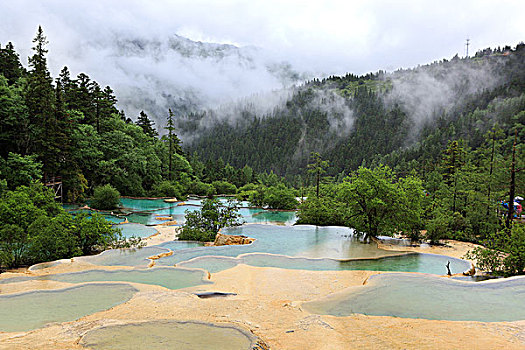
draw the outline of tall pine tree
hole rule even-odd
[[[150,119],[144,111],[141,111],[136,123],[139,126],[143,129],[144,133],[151,137],[159,136],[158,135],[158,134],[154,127],[155,123]]]
[[[14,49],[14,45],[9,41],[3,50],[0,46],[0,74],[3,74],[8,81],[8,85],[13,85],[24,73],[24,69],[21,64],[18,53]]]
[[[54,155],[57,151],[54,140],[57,126],[54,109],[55,92],[53,87],[52,80],[47,66],[46,53],[48,52],[45,47],[48,43],[41,27],[39,25],[36,37],[32,40],[35,45],[33,48],[34,54],[29,59],[29,71],[26,95],[26,103],[30,120],[29,131],[31,140],[29,152],[37,153],[43,164],[44,175],[53,175],[58,170]]]
[[[173,180],[173,157],[175,153],[179,154],[183,153],[180,140],[174,132],[175,129],[173,117],[174,117],[173,113],[170,108],[167,120],[167,125],[165,128],[168,132],[167,138],[168,144],[168,148],[169,156],[168,154],[169,163],[168,174],[168,178],[170,181]]]

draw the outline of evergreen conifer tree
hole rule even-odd
[[[158,136],[158,132],[156,131],[154,127],[155,123],[150,119],[144,111],[141,111],[136,123],[139,126],[143,129],[144,133],[151,137],[153,137]]]
[[[57,128],[54,110],[54,106],[55,94],[45,55],[48,51],[45,47],[48,43],[41,27],[39,25],[36,37],[32,41],[36,44],[33,48],[34,54],[29,59],[29,63],[30,69],[28,79],[28,84],[26,94],[26,103],[30,120],[29,130],[31,137],[30,150],[38,154],[44,165],[44,174],[53,174],[57,169],[52,155],[55,151],[53,141]]]
[[[24,69],[21,64],[18,53],[14,49],[14,45],[9,41],[3,50],[0,45],[0,74],[3,74],[8,81],[8,85],[12,85],[24,74]]]

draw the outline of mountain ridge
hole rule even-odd
[[[512,113],[519,113],[522,109],[520,97],[525,93],[525,45],[520,44],[513,48],[484,49],[471,58],[454,57],[414,68],[388,73],[381,71],[360,76],[351,74],[311,80],[292,90],[290,98],[282,104],[274,107],[272,113],[258,114],[240,108],[239,116],[220,120],[208,117],[214,112],[195,114],[180,118],[178,127],[183,140],[186,134],[192,134],[192,141],[185,145],[188,152],[197,152],[203,159],[212,161],[220,158],[225,162],[237,166],[249,165],[257,171],[273,171],[281,175],[294,175],[305,173],[310,152],[319,152],[334,165],[332,176],[341,171],[349,172],[364,162],[390,161],[397,165],[391,156],[401,152],[406,156],[430,137],[437,137],[441,148],[449,138],[462,137],[478,146],[482,134],[490,129],[495,123],[503,124],[511,122],[507,117],[495,116],[487,111],[502,101],[517,103]],[[202,118],[207,118],[216,124],[200,127]],[[440,151],[432,148],[432,157],[438,157]],[[418,155],[411,155],[408,160],[418,159]],[[482,119],[479,111],[486,111]],[[436,134],[449,129],[448,133]],[[471,117],[477,110],[479,115]]]

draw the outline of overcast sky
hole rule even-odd
[[[277,61],[288,60],[295,70],[311,76],[352,73],[361,74],[381,69],[389,71],[423,64],[458,54],[464,57],[466,37],[471,39],[470,54],[481,48],[509,45],[514,46],[525,39],[525,1],[448,0],[428,1],[274,0],[78,0],[0,0],[0,45],[12,40],[25,66],[38,25],[42,25],[49,41],[49,64],[52,75],[56,77],[64,65],[69,66],[73,76],[85,72],[100,83],[114,87],[122,107],[134,115],[146,104],[142,101],[133,106],[138,97],[149,91],[147,99],[164,109],[170,107],[170,100],[161,96],[167,92],[173,94],[180,87],[189,91],[199,91],[201,100],[212,101],[207,108],[228,98],[235,99],[264,90],[280,88],[280,83],[264,69],[268,56]],[[219,65],[212,61],[189,62],[183,58],[168,55],[160,61],[154,57],[123,57],[111,47],[121,38],[166,41],[173,33],[195,40],[261,48],[267,56],[258,63],[257,69],[238,69],[237,63],[223,62]]]
[[[67,62],[69,56],[77,55],[77,44],[88,37],[92,40],[102,39],[110,33],[162,38],[175,33],[197,40],[258,46],[281,54],[305,68],[330,74],[347,72],[362,73],[384,69],[390,70],[425,63],[458,53],[463,56],[465,39],[471,38],[471,52],[488,46],[513,45],[525,39],[525,1],[444,0],[438,1],[357,1],[343,0],[311,1],[289,0],[171,0],[140,1],[136,0],[89,1],[79,0],[1,0],[0,44],[12,40],[25,57],[29,54],[30,40],[34,37],[37,25],[42,24],[48,36],[52,61]]]

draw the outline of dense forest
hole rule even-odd
[[[118,206],[120,196],[184,197],[190,194],[208,196],[227,194],[268,209],[298,209],[298,223],[349,226],[368,237],[404,234],[415,241],[424,240],[435,244],[447,238],[483,243],[487,248],[472,252],[483,269],[508,275],[524,273],[525,265],[525,228],[514,219],[518,213],[511,203],[525,192],[524,169],[525,109],[525,45],[480,51],[472,58],[455,58],[408,70],[316,79],[290,90],[286,102],[259,116],[249,105],[226,118],[213,111],[177,116],[166,110],[166,126],[159,130],[144,112],[132,119],[117,109],[117,97],[109,85],[103,88],[83,72],[73,78],[66,66],[54,80],[47,66],[47,39],[39,26],[26,69],[11,42],[0,48],[0,261],[0,266],[9,267],[97,252],[109,246],[126,246],[114,228],[101,217],[71,216],[55,201],[54,194],[43,185],[58,178],[63,184],[63,202],[84,203],[90,196],[93,207],[108,209]],[[184,230],[188,237],[210,240],[219,222],[228,223],[237,217],[234,206],[222,206],[210,200],[205,209],[212,219],[202,213],[187,217],[196,228]],[[183,145],[178,135],[189,142]]]
[[[47,63],[47,40],[40,26],[33,41],[33,54],[28,61],[28,68],[24,67],[12,43],[0,48],[0,269],[98,252],[108,247],[119,247],[140,244],[140,240],[123,240],[118,231],[103,216],[72,215],[65,211],[55,197],[55,193],[43,184],[62,181],[63,188],[61,202],[83,203],[92,196],[91,205],[99,209],[112,209],[119,205],[119,196],[150,196],[183,198],[189,193],[200,195],[235,194],[238,187],[254,182],[270,184],[280,180],[273,174],[257,174],[249,167],[235,168],[220,162],[201,163],[197,156],[187,157],[183,152],[173,124],[174,117],[171,111],[166,111],[165,135],[161,137],[152,120],[143,112],[134,121],[116,108],[117,98],[109,85],[103,88],[83,72],[72,78],[68,68],[64,67],[55,79],[51,77]],[[266,187],[259,185],[259,192]]]
[[[47,64],[47,41],[42,29],[39,28],[27,69],[21,64],[20,57],[11,43],[0,49],[0,175],[0,179],[6,180],[8,189],[14,189],[21,185],[28,185],[33,181],[47,182],[59,177],[63,183],[65,202],[83,202],[99,186],[110,184],[118,190],[121,195],[132,196],[163,196],[182,197],[188,193],[203,195],[222,193],[236,193],[236,188],[251,182],[257,176],[250,167],[235,168],[219,162],[203,164],[197,156],[189,157],[184,154],[174,126],[174,114],[166,110],[166,128],[158,131],[151,119],[143,112],[132,120],[116,108],[117,98],[109,85],[103,88],[83,72],[72,78],[67,66],[63,68],[57,78],[52,79]]]
[[[351,75],[310,81],[292,90],[287,101],[266,114],[257,115],[248,103],[226,118],[212,111],[191,114],[176,121],[181,134],[192,134],[192,142],[185,147],[210,160],[218,159],[236,166],[248,165],[259,171],[272,171],[287,178],[288,183],[300,188],[307,199],[299,206],[298,223],[307,224],[349,226],[368,236],[403,234],[415,241],[422,240],[435,244],[446,238],[480,243],[486,246],[470,253],[482,269],[505,275],[522,274],[525,268],[525,231],[523,225],[517,222],[519,206],[507,205],[525,192],[524,166],[525,114],[525,44],[514,47],[481,50],[472,58],[454,58],[411,69],[389,73],[381,72],[359,76]]]
[[[185,145],[189,151],[196,151],[206,160],[220,159],[234,166],[250,165],[256,171],[273,171],[282,176],[305,174],[310,152],[317,152],[332,165],[328,173],[334,176],[342,172],[348,173],[361,165],[385,163],[404,173],[412,169],[422,170],[431,169],[450,140],[462,139],[469,148],[478,148],[483,142],[484,134],[497,124],[506,132],[515,122],[511,118],[525,109],[525,44],[514,47],[480,50],[473,58],[454,58],[411,69],[389,73],[381,72],[359,76],[350,74],[340,77],[335,76],[320,80],[316,79],[292,90],[290,98],[267,114],[257,115],[248,104],[226,118],[215,116],[214,111],[192,114],[176,120],[181,135],[191,135],[192,142]]]

